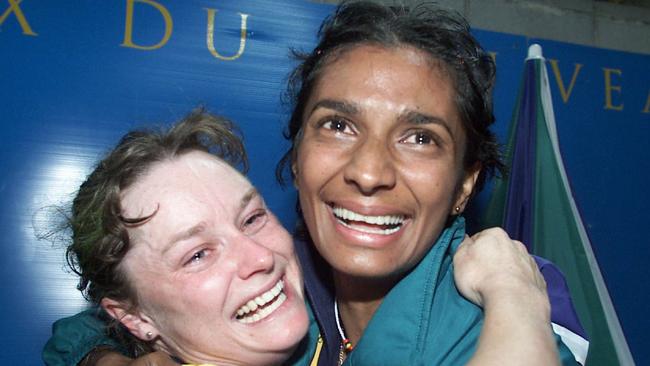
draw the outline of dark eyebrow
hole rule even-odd
[[[411,124],[417,125],[428,124],[436,124],[441,126],[446,130],[453,140],[455,140],[455,137],[448,123],[445,119],[430,115],[421,113],[416,111],[408,110],[410,111],[406,111],[402,114],[402,118],[406,121]]]
[[[311,110],[310,114],[314,112],[317,108],[324,108],[331,109],[345,114],[352,115],[360,114],[360,110],[356,104],[351,103],[343,101],[336,100],[330,99],[324,99],[317,102]]]

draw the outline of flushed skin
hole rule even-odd
[[[244,176],[224,162],[205,152],[193,151],[155,165],[135,183],[123,192],[122,203],[125,217],[153,216],[145,222],[128,230],[133,245],[122,264],[125,273],[138,295],[140,302],[137,312],[130,313],[118,302],[105,299],[101,304],[141,339],[156,337],[155,348],[166,351],[183,360],[195,363],[228,364],[278,364],[289,356],[307,331],[308,318],[304,302],[300,269],[294,253],[291,237],[266,207],[261,197]],[[245,305],[252,307],[256,297],[262,297],[265,306],[273,306],[272,311],[259,320],[242,313]]]

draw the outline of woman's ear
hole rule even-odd
[[[481,164],[477,162],[476,164],[469,169],[465,171],[463,179],[458,190],[457,196],[452,209],[451,215],[458,215],[464,211],[469,199],[471,196],[475,185],[481,170]]]
[[[128,329],[131,334],[144,341],[151,341],[159,335],[159,333],[151,318],[139,311],[134,311],[127,303],[107,298],[103,298],[100,303],[101,307],[112,317],[118,321]]]
[[[291,164],[292,179],[293,181],[294,188],[298,189],[298,180],[297,182],[298,177],[298,173],[297,164],[295,160],[294,158],[294,160]]]

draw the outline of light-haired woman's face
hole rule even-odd
[[[276,363],[287,357],[305,334],[308,326],[308,318],[303,298],[302,279],[291,237],[266,207],[263,200],[247,179],[227,164],[206,153],[190,152],[174,159],[158,163],[122,195],[122,203],[125,217],[141,217],[155,213],[148,222],[128,230],[133,246],[124,259],[123,268],[138,294],[141,323],[136,332],[145,340],[147,332],[153,332],[157,346],[188,362],[222,364],[236,363],[261,364]]]
[[[307,103],[303,117],[303,137],[299,144],[294,169],[303,215],[311,236],[320,253],[337,271],[354,276],[395,279],[413,267],[437,239],[449,215],[455,214],[454,206],[463,206],[477,175],[466,173],[463,168],[463,154],[466,140],[454,99],[454,88],[449,76],[433,65],[427,55],[411,47],[390,48],[362,45],[342,53],[323,69]]]

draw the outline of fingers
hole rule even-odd
[[[474,234],[471,239],[477,240],[482,237],[483,238],[489,237],[497,239],[506,240],[511,240],[507,232],[501,228],[499,227],[494,227],[486,229]]]
[[[454,257],[455,275],[456,284],[461,294],[479,306],[483,304],[487,299],[502,296],[526,295],[532,292],[541,293],[546,296],[545,282],[533,258],[529,254],[524,244],[520,241],[511,239],[507,233],[501,228],[490,228],[465,239]]]

